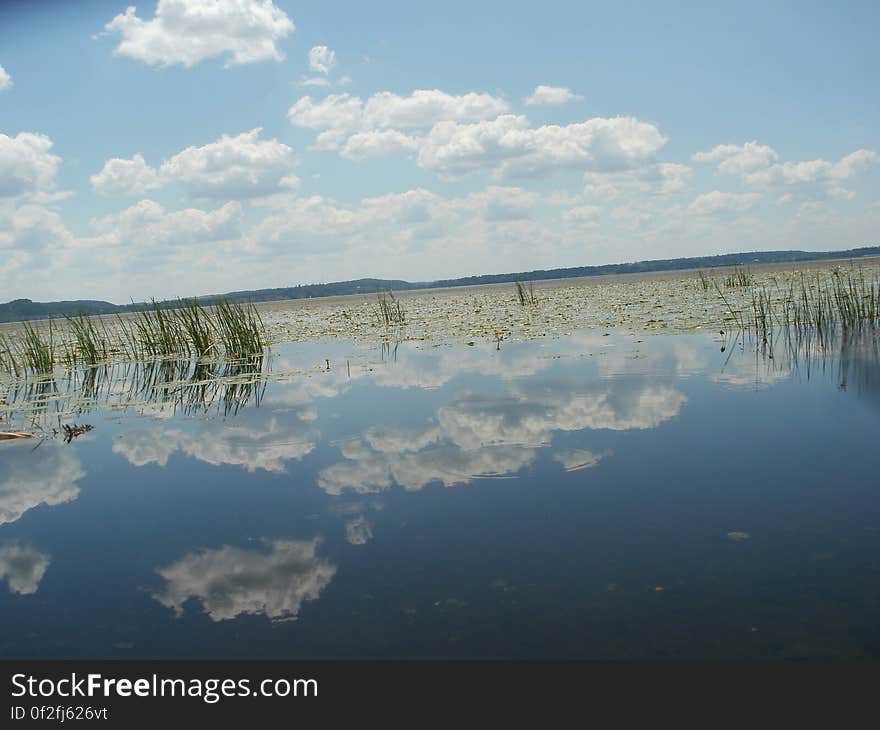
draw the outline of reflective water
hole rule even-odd
[[[405,343],[396,348],[317,344],[280,348],[263,367],[267,380],[229,372],[223,389],[195,396],[174,374],[168,387],[135,388],[126,373],[96,383],[43,386],[42,410],[12,413],[33,400],[33,390],[8,388],[5,421],[21,429],[33,422],[51,438],[0,444],[0,657],[285,657],[532,657],[651,658],[880,656],[880,449],[880,379],[876,343],[796,360],[705,335],[641,338],[596,332],[526,343],[445,347]],[[51,430],[69,422],[95,426],[66,443]]]

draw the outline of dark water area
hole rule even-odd
[[[171,397],[125,401],[120,383],[108,385],[101,408],[88,401],[55,417],[50,397],[43,415],[5,416],[8,425],[23,427],[36,417],[48,435],[63,422],[95,426],[76,438],[0,442],[0,658],[777,658],[880,657],[880,373],[876,343],[798,360],[705,335],[646,337],[591,332],[533,342],[432,347],[429,342],[371,348],[350,343],[293,345],[274,350],[266,379],[239,389],[234,404],[217,396],[203,407],[183,407]],[[7,404],[25,396],[10,390]]]

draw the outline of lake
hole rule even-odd
[[[48,436],[0,444],[0,658],[741,658],[880,657],[880,369],[876,339],[796,357],[718,334],[634,335],[599,330],[502,344],[306,343],[279,346],[252,372],[230,372],[219,386],[198,373],[158,373],[124,368],[30,388],[7,385],[4,424]],[[62,424],[94,426],[65,442]]]

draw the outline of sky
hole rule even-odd
[[[418,280],[756,250],[831,250],[878,244],[880,212],[879,4],[872,2],[490,2],[297,3],[284,0],[159,0],[153,3],[0,1],[0,300],[99,299],[122,302],[372,277]]]

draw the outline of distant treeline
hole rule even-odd
[[[207,306],[222,300],[256,302],[360,294],[373,294],[378,291],[390,290],[397,291],[553,279],[559,279],[614,274],[625,274],[761,264],[880,256],[880,245],[840,251],[816,252],[792,251],[753,252],[684,258],[654,260],[629,263],[552,269],[500,274],[491,274],[425,282],[409,282],[402,280],[366,279],[278,288],[231,292],[224,294],[198,297],[201,303]],[[83,300],[50,302],[34,302],[28,299],[19,299],[0,305],[0,323],[61,316],[110,314],[135,310],[144,307],[142,303],[117,305],[104,301]]]

